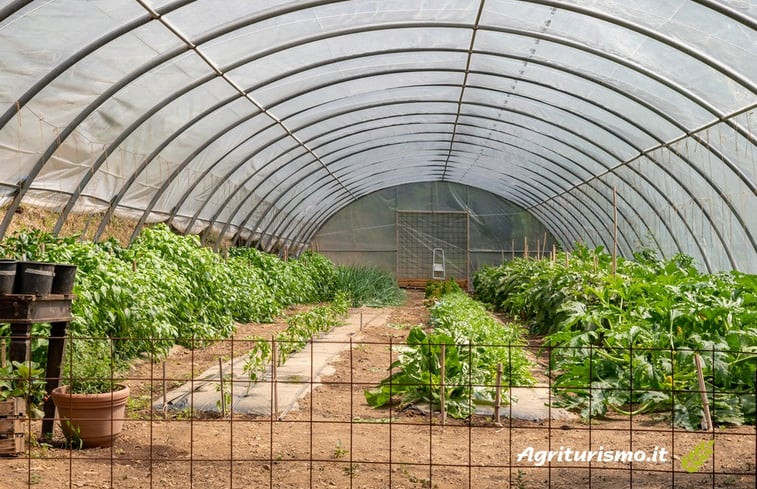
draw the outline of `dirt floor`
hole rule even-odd
[[[568,488],[681,487],[756,488],[757,433],[754,427],[719,428],[714,435],[672,430],[668,422],[645,416],[630,418],[619,415],[589,423],[580,420],[524,421],[503,418],[500,426],[484,416],[465,421],[448,419],[443,427],[438,415],[429,416],[415,410],[371,409],[365,402],[364,392],[386,376],[388,367],[398,354],[389,347],[403,342],[411,326],[428,323],[428,312],[422,305],[422,293],[410,291],[407,303],[391,311],[389,324],[369,324],[333,364],[335,371],[282,420],[238,415],[225,418],[205,413],[151,411],[149,405],[163,394],[163,363],[142,361],[130,371],[128,383],[132,390],[124,432],[111,449],[70,450],[60,446],[61,435],[56,431],[57,446],[32,443],[29,456],[0,459],[0,489],[45,488],[255,488],[259,487],[388,488]],[[273,324],[240,326],[233,341],[222,341],[194,351],[176,347],[165,361],[167,388],[181,384],[224,358],[236,357],[248,349],[250,334],[269,335],[285,327],[283,320]],[[557,462],[538,467],[520,455],[530,447],[534,450],[644,450],[651,454],[655,448],[668,450],[668,463],[634,462],[632,466],[621,462]],[[703,441],[714,439],[714,452],[695,473],[684,471],[680,458]],[[38,421],[30,426],[38,434]]]

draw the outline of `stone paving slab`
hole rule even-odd
[[[338,326],[309,344],[302,350],[289,356],[284,365],[277,367],[276,395],[272,396],[271,368],[266,369],[259,381],[252,382],[243,370],[248,355],[243,355],[221,365],[224,376],[224,392],[231,388],[231,402],[234,413],[271,416],[272,411],[277,412],[277,417],[282,418],[292,409],[297,409],[297,401],[309,393],[320,381],[321,377],[333,374],[334,370],[329,364],[341,352],[349,347],[350,340],[358,337],[362,326],[386,323],[391,311],[387,309],[362,309],[362,311],[353,310],[342,326]],[[220,412],[221,390],[219,367],[213,367],[191,380],[166,394],[166,410],[182,410],[190,407],[194,410],[209,412]],[[155,410],[163,410],[163,398],[152,404]]]

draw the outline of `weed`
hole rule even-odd
[[[333,455],[334,458],[343,458],[349,451],[344,448],[341,442],[341,440],[337,440]]]
[[[518,489],[527,489],[525,477],[525,472],[519,469],[516,474],[515,481],[515,487]]]

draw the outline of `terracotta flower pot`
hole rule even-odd
[[[62,386],[54,389],[51,394],[60,418],[60,424],[66,437],[70,439],[81,439],[84,448],[95,447],[109,447],[122,430],[124,421],[126,404],[130,391],[128,387],[119,385],[116,391],[98,394],[71,394],[68,386]]]

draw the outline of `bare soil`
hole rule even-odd
[[[645,416],[628,417],[619,415],[596,421],[526,421],[504,418],[499,426],[484,416],[466,420],[448,419],[443,427],[438,414],[430,416],[415,410],[373,409],[365,403],[364,391],[383,379],[397,354],[389,345],[402,344],[411,326],[428,323],[428,311],[422,305],[422,293],[410,291],[407,304],[392,309],[389,324],[371,324],[333,364],[335,371],[282,420],[236,415],[224,419],[205,413],[182,412],[165,414],[150,410],[149,405],[163,394],[162,362],[139,361],[126,380],[132,391],[125,431],[112,448],[80,450],[63,448],[57,431],[55,447],[33,442],[27,456],[0,459],[0,489],[20,489],[35,486],[50,488],[255,488],[259,487],[388,488],[568,488],[681,487],[756,488],[757,433],[754,427],[720,428],[713,434],[672,430],[668,421]],[[239,356],[249,347],[249,334],[270,335],[286,326],[282,320],[272,324],[241,325],[234,338],[193,350],[176,347],[165,360],[167,385],[182,383],[218,362],[219,357]],[[558,463],[540,467],[517,456],[529,447],[539,450],[566,448],[574,450],[645,450],[651,453],[656,446],[669,451],[668,463]],[[683,470],[680,458],[702,441],[714,439],[714,452],[696,473]],[[29,424],[34,433],[39,433],[39,422]]]

